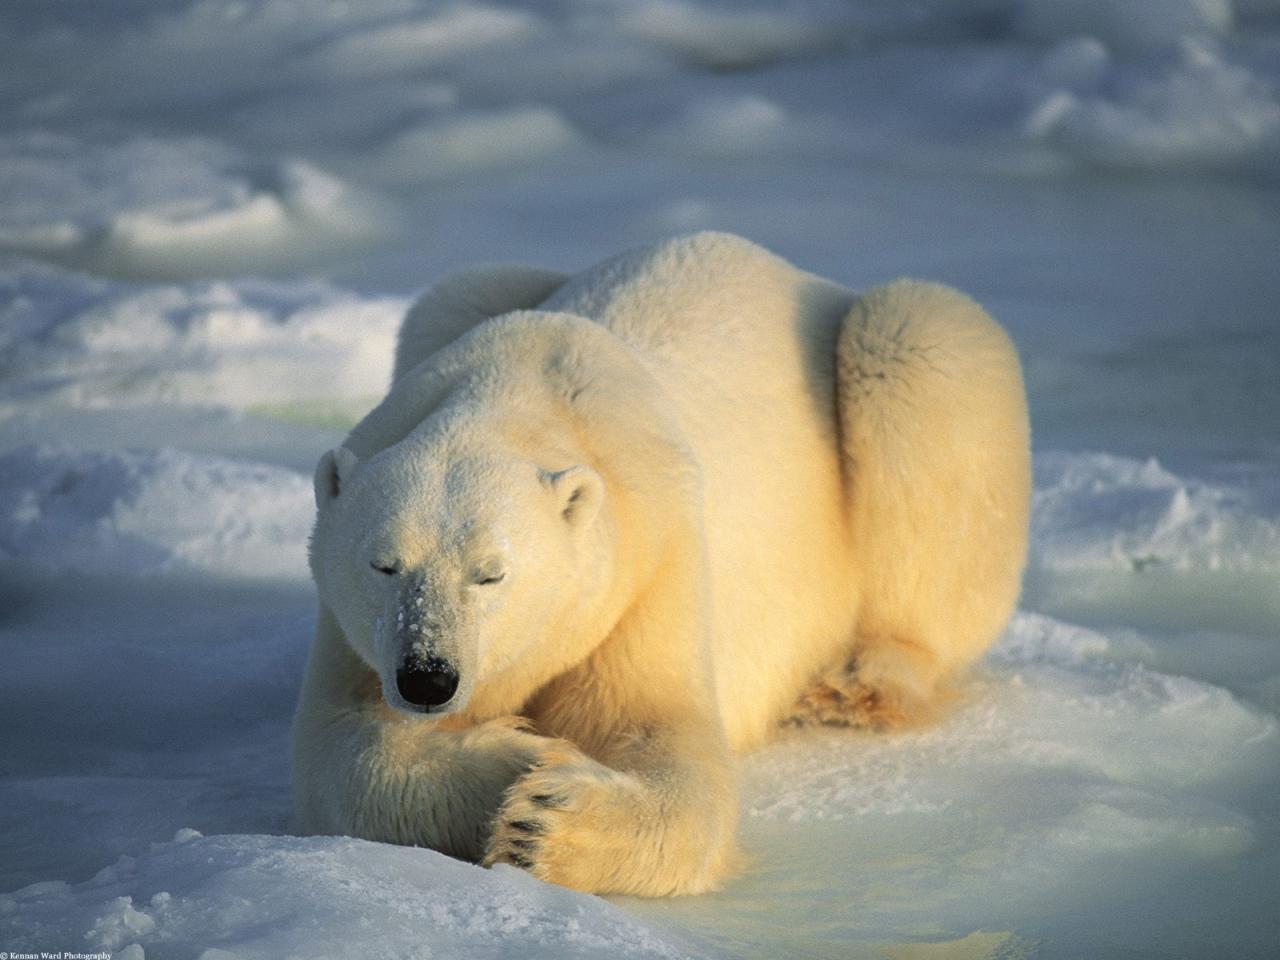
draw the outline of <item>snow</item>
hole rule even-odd
[[[245,269],[268,258],[288,262],[314,250],[325,239],[360,241],[379,233],[384,216],[377,203],[303,160],[253,161],[226,145],[205,139],[137,137],[117,143],[85,143],[75,136],[36,131],[0,138],[0,249],[41,255],[102,272],[130,275],[187,275],[195,262],[225,270]]]
[[[1275,323],[1280,241],[1280,5],[1272,0],[641,0],[366,0],[125,0],[112,4],[0,4],[0,638],[0,950],[109,950],[116,958],[388,957],[1271,957],[1280,934],[1273,893],[1280,870],[1280,485],[1280,330]],[[740,763],[746,872],[720,893],[680,901],[603,900],[545,886],[512,869],[482,870],[422,850],[289,834],[288,726],[315,614],[306,561],[313,464],[386,390],[397,322],[413,296],[454,266],[519,260],[571,271],[663,234],[704,228],[738,230],[809,269],[860,289],[905,273],[956,284],[974,295],[1009,327],[1024,357],[1036,446],[1031,556],[1020,611],[941,724],[893,735],[794,730]]]
[[[782,59],[825,53],[843,39],[840,31],[833,31],[830,21],[792,11],[781,12],[762,6],[746,9],[697,5],[676,0],[646,0],[626,5],[619,18],[619,26],[624,34],[653,43],[695,66],[714,69],[743,69],[763,66]]]
[[[123,857],[81,884],[27,887],[0,901],[0,926],[16,913],[27,917],[25,939],[5,941],[20,950],[33,943],[64,943],[91,951],[135,950],[145,957],[231,958],[273,960],[282,956],[369,957],[505,957],[515,952],[532,960],[610,956],[672,960],[693,957],[672,938],[656,932],[607,903],[543,884],[505,865],[489,871],[432,852],[349,839],[235,836],[204,837],[188,828],[137,857]],[[432,932],[429,943],[413,945],[425,930]]]
[[[822,154],[840,156],[845,151],[841,141],[841,132],[824,117],[796,115],[769,98],[754,93],[732,96],[711,96],[692,100],[678,117],[655,134],[653,146],[665,152],[683,152],[697,158],[744,163],[757,162],[763,158],[777,158]]]
[[[219,405],[242,409],[281,403],[351,402],[371,407],[389,384],[395,331],[408,301],[399,297],[361,297],[321,282],[277,282],[252,279],[208,281],[186,286],[109,283],[80,274],[68,274],[27,260],[0,261],[0,289],[6,297],[4,332],[0,332],[0,363],[7,374],[0,386],[0,409],[55,404],[95,407],[158,402]]]
[[[1280,488],[1258,490],[1227,483],[1209,483],[1177,477],[1152,458],[1142,461],[1103,454],[1076,455],[1044,452],[1037,457],[1033,518],[1033,564],[1052,570],[1138,571],[1159,568],[1187,571],[1245,570],[1278,571],[1280,564]]]
[[[410,183],[446,178],[478,171],[516,167],[533,159],[549,158],[570,150],[579,143],[579,138],[569,122],[556,111],[546,107],[524,107],[512,110],[487,113],[477,112],[407,128],[385,145],[376,161],[376,169],[383,179],[393,182]]]
[[[1018,7],[1016,28],[1022,35],[1038,39],[1055,39],[1084,35],[1094,36],[1112,45],[1139,49],[1174,44],[1186,35],[1224,35],[1230,32],[1234,21],[1232,0],[1074,0],[1065,4],[1059,0],[1028,0]]]
[[[309,480],[287,469],[162,449],[84,453],[48,446],[19,448],[0,455],[0,560],[48,571],[153,574],[177,571],[263,578],[307,578],[306,542],[314,515]]]
[[[1073,41],[1051,54],[1045,66],[1050,75],[1074,69],[1086,74],[1075,83],[1090,91],[1081,95],[1068,86],[1051,92],[1033,110],[1027,121],[1028,132],[1073,156],[1099,164],[1120,167],[1218,165],[1248,162],[1273,164],[1280,144],[1280,100],[1275,89],[1248,69],[1225,60],[1214,44],[1198,38],[1184,38],[1175,60],[1152,75],[1147,71],[1114,71],[1114,77],[1094,78],[1105,59],[1105,48],[1095,41]]]
[[[447,58],[461,57],[487,47],[505,45],[532,38],[538,31],[538,19],[530,13],[506,8],[473,5],[452,7],[422,18],[399,19],[340,37],[303,62],[309,66],[345,79],[417,71],[425,64],[433,64]]]

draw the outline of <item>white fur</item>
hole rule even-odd
[[[568,279],[538,271],[492,268],[439,284],[405,319],[390,395],[318,469],[312,561],[322,607],[295,728],[295,778],[301,827],[427,845],[467,858],[515,862],[541,877],[581,889],[655,895],[709,890],[733,867],[736,805],[729,753],[760,745],[801,700],[823,723],[842,710],[861,723],[923,718],[1001,629],[1015,602],[1025,550],[1029,473],[1026,409],[1016,355],[1001,330],[969,299],[939,286],[902,281],[858,297],[731,235],[699,234],[630,253]],[[455,698],[433,715],[413,714],[396,690],[395,665],[407,650],[448,658],[462,677]]]

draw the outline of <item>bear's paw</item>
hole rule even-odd
[[[855,728],[879,732],[917,728],[935,720],[939,712],[955,698],[949,689],[933,689],[925,695],[882,677],[875,683],[866,681],[856,659],[824,674],[800,696],[790,712],[781,721],[782,725],[796,727],[819,726]]]
[[[543,880],[585,891],[599,891],[603,875],[618,869],[620,859],[629,860],[625,838],[634,834],[636,809],[642,790],[635,777],[603,766],[566,741],[550,741],[530,770],[509,788],[495,821],[483,861],[486,867],[500,862],[516,866]]]

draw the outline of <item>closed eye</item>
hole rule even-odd
[[[390,576],[397,574],[398,570],[395,566],[385,566],[371,560],[370,564],[371,568],[382,574]]]
[[[505,571],[478,573],[472,581],[477,585],[493,585],[502,582],[505,578]]]

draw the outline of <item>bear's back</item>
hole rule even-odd
[[[704,232],[670,239],[617,256],[570,278],[538,308],[575,314],[595,320],[646,354],[669,357],[683,365],[712,362],[729,354],[739,359],[759,355],[766,342],[775,350],[797,340],[808,340],[825,314],[833,326],[847,311],[853,294],[803,271],[746,239],[728,233]]]
[[[850,291],[804,272],[749,241],[731,234],[706,232],[667,240],[611,259],[568,280],[539,309],[579,315],[599,323],[630,346],[675,403],[706,470],[731,459],[707,454],[712,450],[735,451],[755,450],[764,457],[784,454],[807,432],[829,447],[838,443],[835,416],[835,345],[841,323],[855,297]],[[770,451],[770,433],[776,433],[776,449]]]
[[[801,271],[750,242],[728,234],[704,233],[674,239],[613,259],[572,278],[538,309],[563,311],[593,319],[631,346],[671,398],[702,472],[704,517],[714,611],[716,672],[729,741],[743,748],[765,735],[751,721],[779,708],[768,701],[793,688],[828,651],[818,646],[819,638],[834,643],[852,630],[852,571],[846,524],[835,391],[835,348],[841,323],[855,296],[849,291]],[[785,648],[810,655],[779,655]]]

